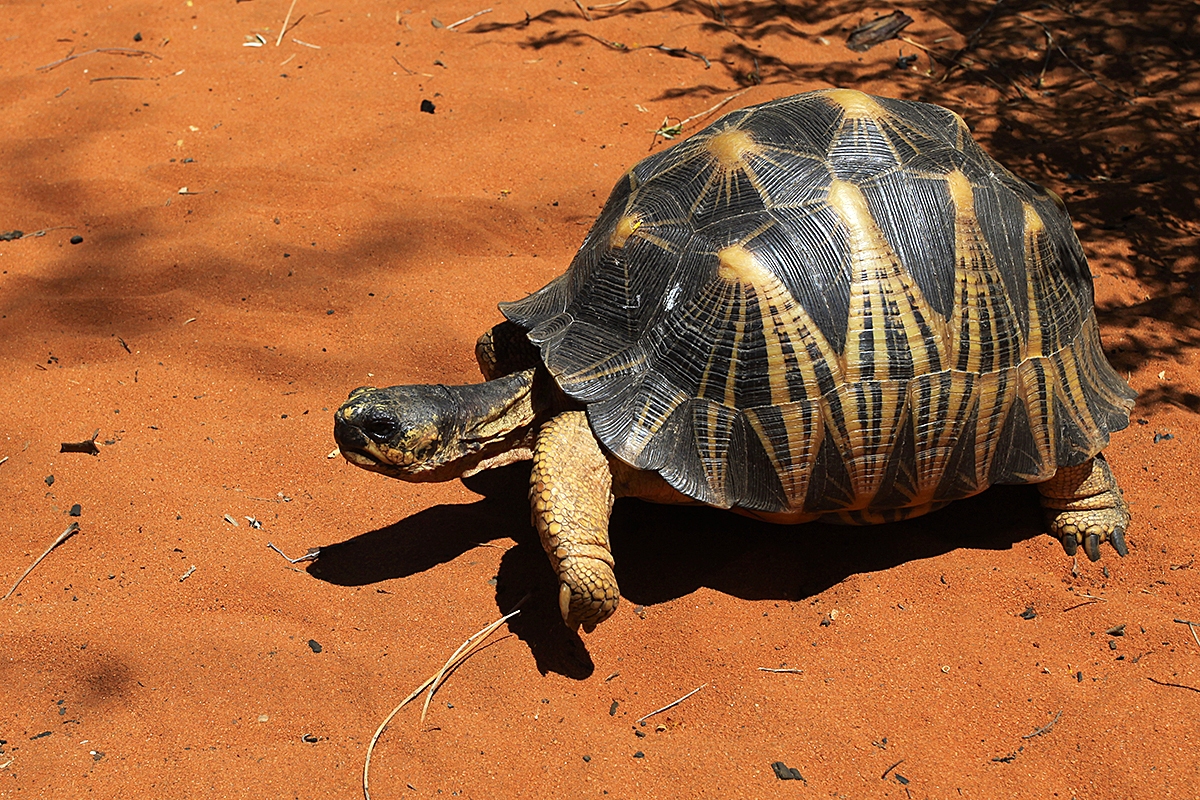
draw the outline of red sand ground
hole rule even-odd
[[[0,608],[0,797],[358,797],[366,745],[380,720],[468,636],[532,591],[521,615],[438,691],[424,725],[415,706],[400,712],[374,751],[374,797],[608,797],[1189,798],[1200,796],[1200,645],[1177,619],[1199,619],[1195,528],[1200,376],[1196,364],[1200,87],[1191,4],[926,4],[911,8],[910,42],[891,41],[859,55],[842,46],[848,29],[891,8],[857,3],[631,2],[584,17],[573,2],[492,3],[492,11],[452,30],[446,26],[483,8],[460,0],[430,8],[298,0],[280,46],[285,0],[115,0],[101,11],[74,4],[9,4],[1,10],[0,230],[23,229],[27,238],[0,243],[2,590],[81,512],[79,533],[53,552]],[[533,291],[564,268],[618,175],[662,142],[651,133],[742,91],[725,109],[832,84],[943,103],[963,114],[995,157],[1066,197],[1094,267],[1104,337],[1113,361],[1141,394],[1134,424],[1107,450],[1135,513],[1128,558],[1073,563],[1041,529],[1035,490],[1007,486],[912,523],[869,529],[767,527],[718,512],[619,504],[612,534],[625,600],[617,616],[581,642],[556,623],[554,582],[528,523],[521,467],[446,485],[405,486],[331,459],[331,412],[357,384],[477,381],[472,341],[499,317],[494,304]],[[319,544],[324,555],[307,570],[288,566],[266,542],[295,555]],[[99,455],[59,454],[59,445],[98,432]],[[689,700],[637,727],[634,720],[703,684]],[[778,781],[773,761],[798,769],[805,781]]]

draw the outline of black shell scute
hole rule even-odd
[[[1110,432],[1126,427],[1133,394],[1106,362],[1097,334],[1090,272],[1066,212],[1054,195],[1011,174],[980,149],[957,114],[935,106],[832,89],[789,97],[731,113],[685,141],[642,161],[622,177],[567,272],[535,294],[501,308],[539,347],[546,366],[566,393],[586,405],[594,432],[607,450],[635,467],[659,472],[676,490],[705,503],[771,513],[840,513],[855,521],[890,518],[981,491],[992,483],[1045,481],[1060,465],[1080,463],[1106,446]]]

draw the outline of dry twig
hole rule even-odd
[[[374,747],[389,723],[400,710],[428,688],[429,692],[420,718],[424,721],[430,700],[446,676],[474,653],[492,633],[508,620],[519,613],[521,604],[527,599],[528,594],[513,611],[503,616],[469,637],[451,656],[439,671],[425,681],[391,711],[377,729],[368,746],[364,763],[363,778],[363,790],[365,800],[370,800],[369,785],[369,768]]]
[[[486,14],[492,12],[493,8],[487,8],[446,26],[446,30],[452,30],[476,18]]]
[[[696,58],[702,61],[707,69],[711,68],[711,61],[702,54],[691,51],[685,47],[681,48],[668,47],[664,44],[652,45],[641,45],[629,46],[624,43],[606,39],[589,33],[584,32],[577,34],[594,40],[612,49],[624,52],[633,52],[637,50],[646,49],[658,50],[674,56]]]
[[[1054,718],[1046,725],[1039,728],[1028,734],[1022,736],[1023,739],[1028,740],[1049,732],[1056,723],[1062,717],[1062,712],[1061,710],[1056,713]]]
[[[668,139],[673,139],[680,135],[687,124],[710,115],[732,100],[749,91],[755,87],[749,87],[726,97],[716,104],[706,110],[682,120],[675,124],[668,125],[669,117],[664,119],[663,123],[658,130],[654,131],[655,135]]]
[[[1051,47],[1058,51],[1072,66],[1099,86],[1129,104],[1133,103],[1132,99],[1125,93],[1111,87],[1102,81],[1094,74],[1073,60],[1060,45],[1055,43],[1049,29],[1044,23],[1023,14],[1018,13],[1016,16],[1041,27],[1047,39],[1047,55],[1042,70],[1042,76],[1038,79],[1040,88],[1049,60]]]
[[[62,534],[47,548],[45,552],[34,561],[17,580],[0,601],[6,600],[13,594],[20,584],[28,575],[35,568],[58,546],[63,543],[81,529],[77,522],[72,522]]]
[[[1198,646],[1200,646],[1200,636],[1198,636],[1193,622],[1176,618],[1173,620],[1175,623],[1187,625],[1195,640]]]
[[[708,685],[705,683],[685,695],[661,708],[653,711],[636,720],[635,724],[642,725],[646,719],[650,717],[674,707],[678,705]]]
[[[93,54],[99,53],[118,54],[128,56],[143,55],[158,59],[163,58],[149,51],[127,48],[96,48],[77,54],[72,52],[63,58],[45,65],[35,68],[39,71],[48,71],[69,61]]]
[[[288,28],[291,14],[296,4],[297,0],[292,0],[286,15],[285,14],[285,19],[276,42],[276,47],[280,46],[283,37]]]
[[[1099,602],[1107,602],[1106,598],[1092,596],[1088,593],[1083,593],[1080,597],[1087,598],[1082,602],[1064,609],[1063,610],[1064,613],[1076,609]]]

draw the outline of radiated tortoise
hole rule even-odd
[[[1063,204],[1054,193],[1013,175],[981,150],[958,115],[940,107],[837,89],[795,95],[730,113],[674,147],[646,158],[622,176],[566,273],[523,300],[500,305],[506,320],[481,336],[475,352],[486,380],[482,385],[356,388],[335,415],[335,436],[345,458],[358,466],[408,481],[443,481],[530,457],[532,518],[558,577],[561,615],[569,626],[592,631],[619,603],[607,526],[614,497],[705,504],[784,524],[822,519],[860,525],[918,516],[998,483],[1038,483],[1050,530],[1073,555],[1079,546],[1095,561],[1105,540],[1124,556],[1129,510],[1102,454],[1111,433],[1126,427],[1135,394],[1110,366],[1101,347],[1088,265]]]

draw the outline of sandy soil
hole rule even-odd
[[[1104,798],[1200,796],[1200,643],[1179,619],[1200,621],[1195,529],[1200,397],[1198,290],[1200,76],[1194,8],[1186,3],[928,3],[904,8],[915,20],[903,36],[860,54],[843,47],[849,29],[892,8],[859,3],[632,2],[583,14],[573,2],[492,3],[491,12],[451,28],[484,4],[456,0],[428,7],[298,0],[280,44],[286,0],[113,0],[109,6],[21,3],[2,7],[0,229],[26,235],[0,244],[1,592],[74,520],[81,530],[49,555],[0,606],[0,797],[359,797],[366,745],[384,716],[471,634],[531,593],[519,616],[448,679],[421,725],[417,706],[401,710],[376,747],[371,776],[374,797],[691,797]],[[1141,395],[1133,423],[1107,450],[1134,510],[1129,558],[1074,562],[1042,531],[1034,489],[1003,487],[924,519],[875,529],[774,528],[716,512],[619,503],[612,530],[625,601],[616,617],[581,641],[558,624],[553,579],[528,522],[521,466],[446,485],[402,485],[332,459],[331,413],[358,384],[477,381],[472,341],[499,317],[494,304],[535,290],[565,267],[620,172],[665,141],[652,132],[728,101],[728,109],[830,84],[943,103],[963,115],[996,158],[1065,196],[1092,262],[1108,354]],[[295,555],[322,546],[318,562],[291,567],[267,543]],[[58,452],[98,431],[99,456]],[[638,727],[635,720],[702,685],[699,693]],[[804,777],[777,779],[776,760]]]

